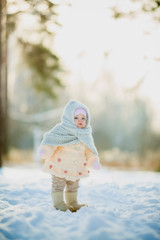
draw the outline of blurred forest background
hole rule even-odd
[[[71,99],[75,99],[81,101],[88,106],[91,111],[93,134],[97,148],[99,152],[102,164],[109,167],[117,167],[121,169],[134,169],[160,171],[160,92],[160,0],[120,0],[116,1],[78,0],[1,0],[1,59],[0,63],[1,67],[1,102],[0,111],[1,135],[0,139],[1,163],[6,164],[23,164],[40,163],[36,151],[42,139],[43,134],[59,122],[65,104]]]

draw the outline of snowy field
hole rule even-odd
[[[10,239],[21,240],[25,239],[28,240],[109,240],[160,240],[160,174],[149,172],[136,172],[114,171],[103,169],[99,171],[92,171],[91,176],[81,181],[79,196],[80,202],[86,202],[89,208],[85,207],[74,213],[57,211],[52,206],[50,195],[51,182],[50,181],[50,175],[44,173],[39,169],[10,168],[5,167],[0,170],[0,240]]]

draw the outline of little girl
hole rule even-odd
[[[84,105],[76,101],[71,100],[65,107],[61,120],[61,123],[56,125],[55,127],[48,132],[44,134],[43,140],[39,149],[39,154],[41,158],[46,159],[44,165],[43,170],[51,174],[52,176],[52,194],[53,206],[57,209],[62,211],[66,211],[68,209],[73,212],[78,210],[83,206],[87,206],[84,204],[78,204],[77,198],[79,183],[80,178],[83,178],[89,176],[89,172],[88,167],[92,166],[94,169],[99,170],[101,167],[99,160],[98,154],[93,140],[92,134],[92,130],[90,126],[90,116],[88,108]],[[65,193],[65,197],[66,203],[64,202],[63,193],[65,186],[66,188]]]

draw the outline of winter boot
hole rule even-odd
[[[65,211],[69,209],[71,211],[73,210],[72,207],[66,205],[63,200],[63,191],[59,192],[51,192],[52,200],[53,202],[53,206],[58,210]]]
[[[73,209],[70,211],[74,212],[80,209],[81,207],[86,206],[88,205],[84,204],[78,204],[77,199],[78,192],[65,192],[66,204],[72,207]]]

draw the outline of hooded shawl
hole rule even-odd
[[[88,108],[83,104],[77,101],[71,99],[65,107],[61,119],[61,123],[58,124],[48,132],[44,134],[44,137],[42,141],[41,145],[47,145],[62,146],[75,144],[82,143],[84,144],[92,151],[97,155],[98,155],[97,149],[96,149],[92,135],[92,129],[90,125],[90,114]],[[86,110],[87,116],[87,122],[86,127],[81,129],[81,128],[76,127],[75,123],[74,122],[74,113],[77,108],[82,108]]]

